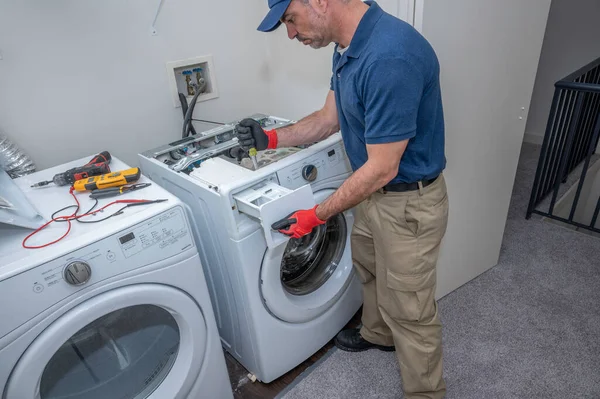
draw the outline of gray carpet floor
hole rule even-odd
[[[536,215],[529,221],[524,218],[539,154],[539,146],[524,144],[519,165],[500,258],[498,265],[439,301],[443,326],[444,370],[448,390],[446,398],[474,399],[511,398],[600,398],[600,239],[544,221]],[[403,398],[395,354],[375,350],[359,353],[349,353],[334,349],[328,357],[300,377],[294,385],[280,395],[283,399],[324,398]]]

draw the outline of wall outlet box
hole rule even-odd
[[[218,97],[218,91],[212,55],[206,55],[183,60],[167,62],[167,70],[171,93],[173,101],[175,107],[181,107],[181,103],[179,97],[179,92],[186,96],[189,105],[196,92],[199,85],[201,87],[202,93],[197,97],[197,102],[213,99]]]

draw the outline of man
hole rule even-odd
[[[364,300],[361,329],[343,330],[335,339],[336,345],[343,350],[360,351],[374,348],[397,353],[406,398],[443,398],[446,389],[442,371],[441,325],[435,300],[436,266],[440,243],[445,233],[448,214],[448,200],[442,171],[445,167],[443,115],[439,79],[439,64],[433,49],[421,35],[409,25],[386,13],[374,2],[355,0],[269,0],[270,11],[258,29],[267,32],[285,23],[289,37],[317,49],[336,42],[330,90],[323,108],[292,126],[266,132],[252,119],[243,120],[237,127],[239,140],[245,150],[254,146],[259,150],[297,145],[319,141],[340,130],[354,172],[334,194],[313,209],[299,210],[288,218],[288,226],[279,231],[296,238],[303,236],[332,216],[356,206],[356,219],[352,234],[353,262],[363,284]]]

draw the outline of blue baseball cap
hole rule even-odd
[[[270,32],[276,29],[282,23],[280,21],[292,0],[268,0],[268,5],[270,10],[257,29],[263,32]]]

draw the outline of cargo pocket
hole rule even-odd
[[[417,274],[402,274],[387,270],[387,293],[388,299],[385,303],[385,310],[394,320],[403,321],[418,322],[429,316],[431,306],[427,302],[432,295],[432,290],[435,290],[436,274],[436,270],[434,268],[426,272]]]

